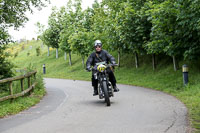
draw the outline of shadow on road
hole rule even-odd
[[[83,104],[89,106],[94,106],[92,107],[96,106],[100,107],[101,105],[102,107],[106,106],[106,104],[104,100],[100,100],[96,99],[98,100],[91,100],[85,101],[81,101],[80,104]],[[111,106],[114,105],[116,105],[116,102],[111,101]]]

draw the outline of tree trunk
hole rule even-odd
[[[172,56],[173,59],[174,71],[177,71],[179,67],[178,64],[178,62],[175,57],[176,56]]]
[[[48,52],[47,56],[51,55],[50,54],[49,45],[48,47]]]
[[[120,67],[120,49],[118,47],[118,67]]]
[[[138,54],[139,53],[135,52],[135,60],[136,68],[140,67],[139,66],[139,63]]]
[[[65,62],[67,59],[67,51],[66,53],[65,51],[64,56]]]
[[[153,70],[157,69],[156,68],[156,63],[155,54],[153,54],[152,57],[152,62]]]
[[[71,52],[69,52],[69,65],[72,66],[71,56]]]
[[[41,48],[43,49],[43,41],[41,44]]]
[[[56,60],[58,57],[58,48],[56,48]]]
[[[85,67],[84,60],[84,56],[82,56],[82,63],[84,69]]]

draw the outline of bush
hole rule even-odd
[[[38,57],[41,53],[40,47],[37,47],[36,50],[36,54]]]
[[[15,58],[18,56],[18,52],[17,51],[14,55],[14,59]]]
[[[11,70],[13,67],[13,65],[9,62],[6,60],[5,59],[5,58],[0,56],[0,79],[2,79],[14,76],[14,74]]]
[[[22,52],[25,48],[24,43],[21,48]]]

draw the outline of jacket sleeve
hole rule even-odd
[[[93,60],[93,54],[91,54],[88,58],[86,64],[86,69],[91,67]]]
[[[116,64],[115,58],[110,54],[106,51],[105,52],[107,57],[112,64]]]

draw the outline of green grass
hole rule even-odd
[[[147,55],[140,56],[140,66],[137,70],[134,66],[134,55],[128,54],[124,54],[121,58],[121,67],[115,69],[115,73],[118,83],[146,87],[165,92],[177,97],[181,101],[187,106],[192,127],[197,130],[193,132],[200,132],[200,73],[199,64],[194,62],[186,62],[182,61],[179,65],[182,66],[185,62],[189,67],[189,85],[186,87],[183,86],[183,82],[181,69],[175,72],[173,69],[172,59],[168,57],[162,55],[162,56],[157,57],[158,63],[157,68],[154,72],[152,69],[151,62],[151,56]],[[64,53],[60,50],[58,59],[55,58],[55,50],[52,50],[49,57],[47,57],[47,47],[41,48],[41,56],[36,56],[35,48],[41,45],[41,41],[38,42],[31,42],[23,51],[19,52],[18,56],[12,61],[18,68],[26,68],[31,64],[40,72],[42,72],[42,65],[46,63],[46,70],[47,74],[44,77],[59,78],[69,79],[86,80],[90,81],[91,77],[91,73],[86,72],[83,68],[80,57],[72,53],[72,66],[69,66],[68,59],[65,62],[64,58]],[[28,49],[31,44],[33,46],[32,50]],[[29,56],[27,56],[27,51],[31,52]],[[117,58],[116,54],[114,51],[112,54]]]
[[[17,114],[18,113],[24,110],[29,108],[34,105],[37,104],[44,95],[45,94],[45,90],[43,89],[35,89],[33,93],[31,94],[33,95],[21,97],[16,99],[12,101],[8,100],[0,103],[0,118],[5,117],[9,115]]]

